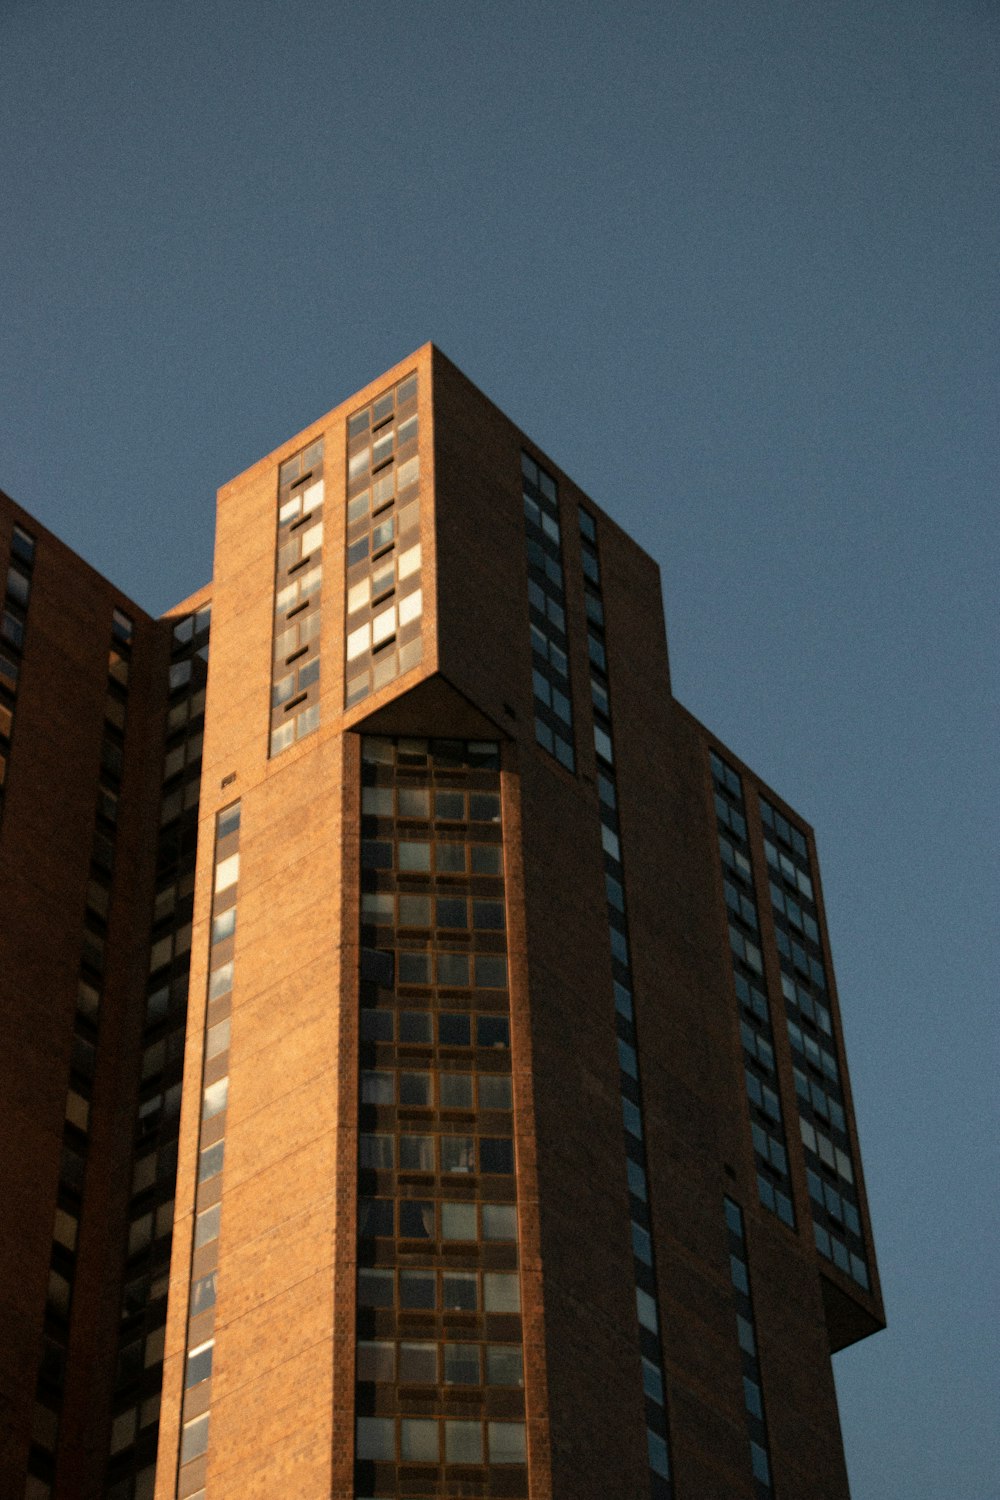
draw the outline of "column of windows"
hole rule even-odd
[[[488,743],[366,738],[363,742],[359,1162],[356,1489],[358,1497],[446,1494],[527,1495],[517,1210],[498,746]]]
[[[228,1097],[234,955],[238,895],[241,804],[237,801],[217,814],[214,847],[212,920],[203,1057],[198,1169],[189,1297],[181,1436],[177,1490],[178,1500],[204,1500],[213,1368],[216,1288]]]
[[[536,740],[569,770],[575,770],[575,761],[561,537],[556,480],[526,453],[521,452],[522,479],[528,563],[529,620],[531,641]]]
[[[869,1282],[844,1100],[836,1056],[807,839],[763,796],[760,802],[776,940],[779,951],[788,1031],[791,1048],[816,1248],[866,1290]]]
[[[6,780],[11,747],[16,699],[28,606],[30,596],[36,543],[34,537],[15,523],[12,534],[10,556],[0,626],[0,820],[3,813]]]
[[[171,1244],[187,1007],[210,612],[207,606],[173,623],[151,939],[131,1185],[112,1424],[106,1482],[107,1500],[151,1500],[154,1483]]]
[[[275,602],[270,723],[270,756],[275,756],[319,727],[319,688],[324,480],[323,475],[324,440],[320,439],[279,466],[275,583]]]
[[[760,1201],[791,1228],[795,1223],[786,1141],[774,1056],[772,1022],[759,938],[760,929],[740,776],[714,751],[708,751],[711,766],[735,990],[739,1004],[740,1030]]]
[[[581,507],[579,513],[580,539],[588,631],[591,695],[612,970],[634,1270],[651,1487],[653,1500],[667,1500],[672,1493],[667,1435],[663,1357],[657,1301],[657,1285],[649,1203],[638,1043],[634,1013],[623,861],[618,818],[610,688],[607,665],[601,579],[595,519]]]
[[[727,1197],[724,1201],[730,1268],[736,1312],[737,1335],[741,1353],[742,1377],[755,1500],[770,1500],[773,1495],[768,1434],[765,1412],[742,1211],[734,1201]]]
[[[43,1352],[37,1382],[25,1500],[41,1500],[52,1491],[63,1390],[91,1122],[91,1107],[96,1066],[114,866],[119,802],[123,770],[127,697],[134,629],[132,620],[116,607],[112,616],[97,794],[85,902],[81,957],[77,993],[46,1304]]]
[[[348,419],[347,457],[346,602],[346,706],[349,707],[417,665],[422,660],[422,608],[417,389],[417,377],[414,373]]]

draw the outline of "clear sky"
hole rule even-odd
[[[531,0],[385,0],[380,6],[289,0],[0,0],[0,485],[148,608],[158,612],[210,577],[214,489],[427,339],[433,339],[660,561],[677,694],[816,825],[890,1329],[835,1360],[854,1500],[998,1500],[997,1424],[996,891],[997,298],[1000,11],[987,0]]]

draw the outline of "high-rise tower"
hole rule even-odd
[[[656,565],[432,346],[426,346],[221,490],[213,584],[158,622],[123,598],[7,500],[0,509],[0,563],[10,557],[0,663],[0,811],[5,1201],[16,1208],[4,1242],[0,1385],[9,1435],[0,1449],[0,1490],[13,1496],[175,1500],[294,1496],[298,1500],[408,1500],[437,1495],[579,1500],[848,1495],[829,1356],[883,1323],[813,837],[805,822],[672,698]]]

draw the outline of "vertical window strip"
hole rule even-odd
[[[742,1378],[754,1494],[757,1500],[770,1500],[774,1493],[771,1471],[769,1442],[765,1411],[742,1210],[732,1199],[725,1197],[724,1205],[730,1268],[736,1314],[737,1334],[741,1355]]]
[[[457,1485],[512,1496],[527,1496],[517,1204],[498,745],[494,743],[365,738],[362,743],[361,948],[356,1484],[359,1496],[409,1492],[403,1464],[420,1461],[437,1494]],[[411,1386],[425,1387],[415,1407]]]
[[[536,740],[568,770],[575,771],[575,757],[558,490],[555,479],[524,451],[521,460],[528,570],[529,619]]]
[[[209,605],[172,622],[159,835],[157,841],[155,893],[143,1032],[139,1099],[135,1128],[119,1343],[111,1436],[106,1475],[107,1494],[118,1500],[150,1495],[154,1478],[173,1215],[189,973],[202,744],[211,612]],[[120,682],[124,660],[112,656],[112,673]],[[103,810],[108,821],[116,815],[113,804]]]
[[[229,1055],[240,852],[241,802],[237,801],[217,813],[214,846],[212,912],[203,1053],[201,1107],[194,1230],[189,1291],[184,1388],[176,1495],[181,1500],[201,1492],[204,1484],[204,1458],[208,1444],[215,1323],[216,1286],[229,1081]]]
[[[324,442],[321,437],[279,467],[278,482],[269,753],[272,758],[319,728],[320,650],[324,484],[323,467]]]
[[[597,762],[600,817],[611,953],[632,1242],[651,1493],[653,1500],[669,1500],[673,1492],[669,1455],[664,1370],[644,1133],[639,1043],[636,1031],[623,858],[617,809],[618,804],[613,742],[611,689],[607,666],[601,578],[595,519],[582,507],[579,512],[580,539],[588,631],[594,740]]]
[[[16,523],[13,528],[0,627],[0,822],[3,815],[7,777],[11,751],[16,702],[36,548],[36,539]]]
[[[715,750],[709,752],[735,990],[738,1003],[745,1076],[760,1202],[791,1228],[796,1227],[786,1141],[774,1053],[771,1009],[760,944],[760,924],[754,884],[741,778]]]
[[[345,706],[349,708],[419,664],[423,656],[419,469],[418,378],[414,372],[347,420],[347,490],[345,600]]]
[[[781,982],[790,1044],[815,1242],[820,1253],[867,1291],[870,1285],[853,1158],[847,1127],[845,1101],[835,1049],[813,876],[807,837],[764,797],[759,797],[773,921],[781,971]]]
[[[73,1023],[71,1063],[64,1116],[62,1151],[53,1231],[46,1311],[46,1346],[37,1378],[36,1405],[47,1420],[35,1423],[36,1434],[28,1457],[31,1475],[50,1481],[54,1473],[64,1386],[64,1360],[49,1360],[48,1344],[58,1345],[63,1355],[68,1343],[90,1133],[92,1096],[100,1034],[100,1015],[114,870],[117,815],[123,769],[128,678],[134,629],[132,620],[117,608],[112,615],[97,798],[92,831],[91,859],[86,892],[80,968],[77,981],[77,1001]],[[21,553],[26,552],[26,533],[21,533]]]

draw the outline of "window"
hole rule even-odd
[[[502,876],[498,782],[484,784],[482,771],[498,771],[497,746],[478,742],[363,739],[362,816],[377,819],[378,839],[364,841],[363,867],[378,871],[379,889],[362,892],[361,924],[366,928],[360,1024],[365,1048],[378,1045],[389,1066],[373,1067],[371,1050],[362,1054],[359,1165],[365,1173],[358,1233],[370,1243],[397,1235],[405,1247],[406,1269],[365,1268],[358,1273],[358,1304],[460,1314],[467,1326],[391,1343],[363,1328],[358,1347],[358,1381],[482,1392],[485,1383],[517,1389],[522,1381],[520,1343],[481,1344],[486,1329],[475,1316],[512,1317],[521,1310],[516,1265],[517,1217],[513,1202],[479,1202],[477,1177],[494,1184],[490,1197],[501,1197],[516,1168],[511,1126],[510,1027],[503,942],[505,909],[501,885],[480,886],[481,876],[498,883]],[[395,1419],[396,1452],[412,1462],[483,1463],[488,1452],[485,1412],[465,1409],[445,1420],[408,1414]],[[445,1270],[419,1261],[449,1249],[463,1257],[463,1270]],[[462,771],[476,769],[476,782],[462,786]],[[432,1110],[441,1112],[422,1124],[413,1112]],[[475,825],[480,842],[472,843],[463,825]],[[507,1270],[484,1270],[495,1255]]]
[[[632,1221],[631,1230],[633,1252],[637,1260],[647,1265],[652,1265],[652,1246],[649,1233],[641,1226]]]
[[[8,597],[23,608],[27,606],[30,592],[30,578],[17,567],[12,565],[8,570],[6,590]]]
[[[466,873],[466,845],[455,842],[450,843],[438,843],[435,847],[435,867],[437,872],[455,874]]]
[[[430,1046],[433,1041],[433,1019],[431,1013],[426,1011],[401,1011],[398,1017],[398,1039],[401,1044],[408,1045]],[[401,963],[401,969],[406,967]]]
[[[442,1173],[469,1173],[475,1171],[475,1154],[473,1137],[468,1136],[442,1136],[440,1141],[441,1169]]]
[[[183,1425],[180,1460],[182,1464],[202,1455],[207,1451],[209,1426],[209,1414],[207,1413]]]
[[[78,1231],[78,1219],[64,1210],[57,1208],[55,1214],[55,1221],[53,1235],[55,1241],[71,1251],[75,1250]]]
[[[519,1280],[516,1274],[497,1272],[484,1272],[483,1277],[483,1295],[485,1311],[489,1313],[516,1313],[520,1311],[520,1297]]]
[[[468,1110],[474,1108],[473,1085],[473,1078],[471,1074],[443,1073],[438,1076],[441,1109],[453,1109]]]
[[[437,1463],[439,1459],[439,1425],[435,1420],[403,1417],[400,1421],[400,1456],[403,1461]]]
[[[442,1274],[442,1304],[446,1311],[476,1311],[479,1306],[478,1278],[475,1273],[453,1272]],[[486,1310],[499,1310],[490,1308],[487,1300]]]
[[[422,656],[419,522],[417,381],[414,374],[348,420],[346,578],[348,617],[370,616],[348,632],[346,703],[349,707],[420,662]]]
[[[11,554],[30,566],[34,560],[36,543],[34,538],[20,526],[14,525],[11,543]]]
[[[568,770],[575,770],[575,754],[572,741],[572,710],[568,674],[564,582],[557,485],[553,477],[527,454],[522,452],[522,475],[529,582],[528,587],[532,674],[536,715],[535,722],[536,740]]]
[[[729,926],[736,996],[745,1015],[740,1024],[745,1059],[754,1065],[745,1069],[746,1090],[751,1107],[751,1122],[756,1158],[763,1170],[758,1177],[760,1201],[790,1227],[795,1227],[781,1108],[777,1092],[759,1077],[756,1069],[774,1077],[774,1056],[769,1003],[764,987],[763,962],[760,947],[746,936],[746,929],[756,935],[759,926],[745,822],[742,817],[743,795],[741,778],[716,751],[708,751],[719,827],[719,850],[724,869],[723,891],[728,909],[735,919]],[[752,970],[756,979],[750,980],[740,966]],[[738,879],[726,878],[727,872],[732,872]]]
[[[435,1239],[435,1215],[433,1202],[404,1199],[399,1202],[399,1233],[401,1238],[420,1239]]]
[[[399,952],[398,957],[398,976],[400,984],[413,985],[431,985],[433,974],[433,961],[431,953]],[[412,1034],[402,1040],[418,1040],[417,1036]]]
[[[765,1487],[770,1487],[770,1472],[768,1456],[766,1450],[758,1443],[750,1441],[752,1473]]]
[[[446,1202],[441,1204],[441,1235],[443,1240],[477,1240],[477,1220],[475,1203],[462,1203]]]
[[[419,1308],[423,1310],[436,1307],[438,1300],[436,1296],[436,1276],[434,1271],[402,1271],[399,1278],[399,1308]],[[391,1276],[391,1272],[371,1272],[380,1277]],[[389,1304],[375,1304],[391,1308],[391,1298]]]
[[[401,1072],[399,1076],[399,1101],[401,1105],[429,1107],[433,1104],[433,1087],[431,1074],[423,1072]]]
[[[202,1119],[208,1120],[220,1113],[227,1107],[228,1093],[228,1078],[224,1078],[204,1088]]]
[[[507,973],[506,960],[502,955],[478,954],[475,958],[475,983],[477,988],[504,989],[507,984]],[[484,1028],[481,1023],[477,1029],[477,1040],[479,1045],[509,1046],[509,1021],[503,1035],[494,1027],[491,1041],[484,1040]]]
[[[321,508],[324,496],[323,465],[323,439],[319,439],[279,467],[278,482],[274,631],[269,752],[274,757],[318,728],[320,667],[319,647],[323,525]]]
[[[654,1299],[640,1287],[636,1287],[636,1304],[638,1320],[642,1326],[654,1334],[658,1333],[658,1317]]]
[[[214,1348],[214,1340],[210,1340],[189,1351],[187,1359],[185,1382],[186,1387],[194,1386],[211,1377]]]
[[[381,1383],[394,1381],[396,1365],[395,1356],[395,1345],[390,1342],[359,1341],[357,1348],[357,1380]]]
[[[216,1272],[213,1271],[194,1283],[191,1292],[190,1316],[194,1316],[215,1306],[216,1296]]]
[[[113,1418],[110,1442],[110,1453],[115,1454],[121,1452],[134,1442],[137,1424],[137,1412],[133,1407]]]
[[[742,1352],[744,1366],[743,1385],[745,1407],[747,1411],[752,1473],[760,1481],[769,1486],[769,1466],[767,1456],[766,1424],[759,1371],[748,1265],[746,1255],[742,1213],[738,1205],[727,1197],[724,1201],[725,1223],[730,1255],[730,1266],[735,1308],[737,1341]]]
[[[499,1175],[512,1175],[514,1171],[514,1151],[513,1140],[509,1138],[482,1138],[479,1143],[480,1159],[480,1170],[485,1173],[491,1173]]]
[[[489,1459],[491,1463],[502,1464],[526,1462],[525,1424],[517,1422],[490,1421],[488,1425]]]
[[[650,1429],[647,1429],[647,1445],[649,1466],[652,1472],[664,1478],[669,1478],[670,1473],[666,1442],[661,1436]]]
[[[486,1350],[486,1380],[488,1384],[505,1387],[519,1387],[523,1385],[523,1367],[521,1346],[517,1344],[489,1345]]]
[[[231,938],[235,931],[235,906],[231,906],[226,912],[220,912],[211,923],[211,942],[225,942],[227,938]]]
[[[112,621],[112,633],[116,640],[125,645],[131,645],[134,633],[134,624],[130,617],[122,611],[116,608],[113,612]]]
[[[430,844],[422,841],[400,840],[398,846],[398,868],[403,872],[430,872]]]
[[[436,1384],[438,1379],[438,1347],[436,1343],[423,1341],[400,1342],[399,1349],[399,1382],[410,1384]]]
[[[217,1204],[196,1216],[194,1243],[196,1249],[218,1237],[220,1224],[221,1205]]]
[[[361,1134],[359,1144],[359,1164],[363,1169],[382,1170],[392,1170],[394,1166],[394,1138],[390,1135],[379,1135]],[[426,1140],[430,1138],[406,1137],[400,1146],[409,1141]],[[401,1165],[403,1153],[401,1150]]]
[[[664,1402],[663,1377],[659,1366],[644,1356],[641,1361],[644,1393],[651,1399],[661,1406]]]
[[[507,1016],[481,1014],[476,1017],[476,1042],[479,1047],[498,1049],[507,1049],[510,1045],[510,1022]],[[479,960],[477,960],[477,979],[479,972]]]
[[[623,1122],[627,1132],[640,1141],[643,1135],[641,1114],[638,1108],[631,1100],[623,1096],[622,1101]]]
[[[479,1106],[481,1110],[495,1109],[509,1111],[512,1107],[512,1083],[509,1076],[486,1074],[479,1076]]]
[[[356,1452],[359,1460],[390,1461],[396,1458],[395,1437],[395,1422],[394,1418],[357,1417]]]
[[[203,1150],[200,1152],[198,1182],[206,1181],[220,1174],[223,1169],[225,1142],[221,1141]]]
[[[369,1269],[358,1269],[358,1302],[361,1307],[392,1307],[394,1300],[394,1275],[392,1271]],[[411,1305],[401,1298],[401,1306]],[[405,1280],[405,1272],[402,1280]]]
[[[235,853],[219,862],[216,867],[215,878],[215,892],[218,894],[236,884],[239,877],[239,854]]]
[[[469,955],[465,953],[439,953],[437,961],[437,977],[438,985],[468,987],[470,980],[470,974]]]
[[[659,1343],[657,1306],[642,1284],[654,1269],[653,1244],[644,1223],[648,1190],[645,1167],[639,1067],[631,986],[626,894],[618,823],[611,726],[612,697],[607,676],[604,609],[600,589],[600,571],[596,547],[596,526],[589,512],[579,511],[590,676],[592,723],[597,764],[597,784],[602,848],[604,857],[609,945],[613,970],[613,996],[618,1028],[617,1049],[620,1077],[627,1182],[632,1201],[631,1241],[636,1281],[636,1305],[640,1329]],[[646,1395],[662,1406],[664,1401],[661,1363],[640,1355]],[[649,1431],[649,1460],[652,1473],[667,1476],[666,1444],[657,1432]]]
[[[71,1285],[68,1279],[52,1268],[49,1273],[46,1305],[49,1312],[61,1318],[67,1318],[69,1313],[71,1294]]]
[[[210,1001],[230,992],[232,988],[234,966],[232,960],[211,971],[209,978],[209,984],[208,997]]]
[[[483,1439],[482,1426],[478,1421],[458,1420],[450,1420],[445,1423],[445,1463],[479,1464],[483,1459]]]
[[[470,850],[471,862],[471,873],[481,875],[502,875],[502,848],[498,845],[472,845]]]

